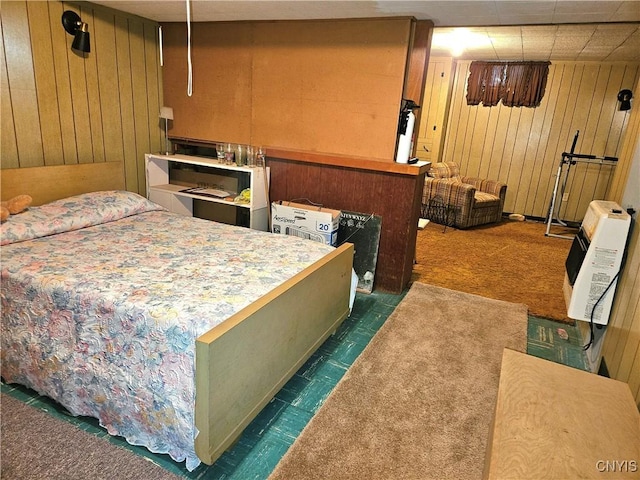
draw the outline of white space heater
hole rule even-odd
[[[595,324],[607,325],[617,282],[616,276],[620,270],[629,229],[631,217],[617,203],[608,201],[591,201],[578,233],[575,237],[565,263],[565,276],[563,290],[569,318],[576,320],[591,321]]]

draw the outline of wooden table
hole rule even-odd
[[[494,421],[490,434],[485,462],[484,479],[573,479],[640,478],[640,414],[627,384],[521,353],[505,349],[503,357]]]

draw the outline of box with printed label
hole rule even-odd
[[[337,237],[341,213],[341,211],[310,205],[301,204],[286,201],[272,202],[272,233],[292,235],[328,244],[333,246],[337,246]]]

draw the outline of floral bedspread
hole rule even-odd
[[[2,375],[7,382],[23,384],[58,401],[73,414],[95,417],[111,434],[123,436],[132,444],[145,446],[154,453],[166,453],[192,470],[200,463],[194,451],[195,359],[195,339],[332,250],[331,246],[282,235],[276,235],[175,215],[137,195],[124,192],[105,192],[58,201],[52,206],[34,208],[13,217],[2,226],[1,273],[2,331]]]

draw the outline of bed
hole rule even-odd
[[[22,384],[58,401],[74,415],[95,416],[109,433],[158,453],[166,453],[192,471],[201,461],[211,465],[234,441],[271,398],[348,315],[353,292],[352,277],[353,245],[334,246],[176,215],[138,195],[122,191],[105,191],[78,195],[27,210],[2,224],[2,285],[2,376],[5,382]]]

